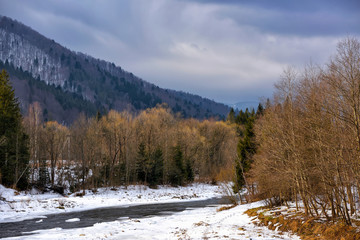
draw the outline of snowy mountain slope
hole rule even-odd
[[[192,94],[161,88],[145,81],[126,71],[112,63],[97,59],[82,53],[74,52],[47,38],[30,28],[16,21],[6,17],[0,17],[0,62],[7,68],[14,68],[11,80],[19,82],[23,80],[22,75],[27,74],[37,81],[42,81],[51,86],[78,96],[94,105],[94,109],[105,111],[113,109],[120,111],[125,110],[137,111],[156,106],[160,103],[167,103],[174,112],[179,112],[185,117],[205,118],[212,117],[223,117],[229,112],[229,107],[205,98]],[[31,103],[32,99],[42,98],[34,93],[29,97],[22,92],[15,89],[24,109]],[[63,108],[76,108],[77,112],[85,112],[89,115],[94,113],[88,112],[72,104],[64,106],[63,102],[65,97],[61,97],[58,101]],[[65,120],[66,113],[54,112],[52,117],[59,121]],[[53,111],[46,101],[41,101],[41,105],[49,111]]]

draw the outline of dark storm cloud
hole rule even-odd
[[[337,41],[347,35],[358,36],[360,32],[359,1],[309,0],[301,1],[219,0],[108,0],[77,1],[67,0],[57,1],[53,0],[43,1],[38,0],[26,1],[16,0],[10,1],[0,0],[0,14],[19,20],[44,35],[75,51],[80,51],[102,59],[110,61],[139,76],[162,87],[190,92],[223,102],[233,103],[242,100],[256,100],[263,95],[270,96],[272,92],[272,85],[279,77],[283,68],[287,65],[302,65],[310,59],[322,63],[334,52]]]

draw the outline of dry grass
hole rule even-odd
[[[359,222],[355,222],[353,226],[349,226],[345,224],[341,221],[333,222],[320,221],[316,218],[306,216],[302,213],[292,212],[288,212],[285,214],[281,214],[277,211],[273,211],[273,209],[267,209],[261,206],[261,208],[248,209],[245,213],[251,217],[257,217],[261,225],[267,226],[269,229],[273,230],[277,229],[284,232],[289,232],[289,231],[298,235],[305,240],[353,240],[360,239],[360,227],[357,227]]]
[[[220,207],[220,208],[215,211],[220,212],[222,211],[231,209],[237,206],[238,205],[233,204],[235,205],[227,206]]]

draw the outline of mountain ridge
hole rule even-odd
[[[98,59],[83,53],[73,51],[44,36],[27,26],[17,21],[4,16],[0,17],[0,60],[5,68],[12,68],[11,72],[16,75],[10,77],[17,87],[20,81],[24,89],[29,88],[23,86],[29,84],[21,81],[23,75],[28,73],[26,79],[32,78],[38,81],[43,81],[48,85],[73,95],[80,96],[85,101],[93,104],[97,110],[107,111],[113,109],[118,111],[127,110],[136,112],[165,102],[175,113],[179,112],[185,117],[191,117],[202,119],[211,117],[224,118],[229,110],[228,106],[193,94],[162,88],[146,81],[123,69],[113,63]],[[31,102],[32,96],[15,88],[16,92],[21,101],[24,110]],[[65,113],[54,113],[54,119],[67,122],[75,120],[67,117]],[[47,106],[46,99],[39,103],[49,111],[53,110]],[[77,108],[76,115],[83,111],[80,107],[67,106],[71,108]],[[87,115],[93,115],[93,112],[88,112]],[[44,91],[44,86],[38,86]]]

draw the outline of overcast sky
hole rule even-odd
[[[304,1],[288,0],[218,0],[94,0],[90,1],[56,0],[39,1],[33,0],[0,0],[0,14],[17,20],[31,27],[42,34],[75,51],[79,51],[114,63],[142,78],[161,87],[193,93],[224,103],[234,103],[240,101],[252,101],[271,96],[273,91],[273,85],[287,65],[303,66],[310,61],[322,64],[336,51],[336,42],[347,36],[360,36],[360,0],[308,0]]]

